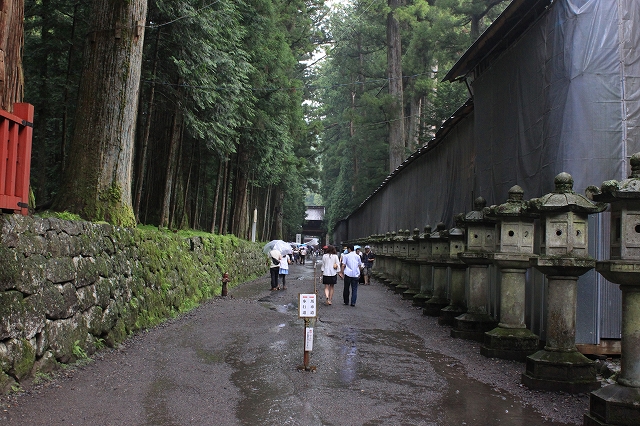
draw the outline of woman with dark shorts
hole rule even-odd
[[[323,283],[325,286],[326,305],[331,305],[334,291],[334,286],[337,282],[337,275],[340,269],[339,264],[340,263],[334,246],[329,245],[325,251],[325,253],[322,258],[321,266]]]

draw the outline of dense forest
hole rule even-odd
[[[329,228],[366,198],[409,153],[428,141],[440,124],[469,96],[464,85],[439,83],[439,79],[508,2],[500,0],[358,0],[347,1],[295,0],[24,0],[24,45],[21,65],[24,73],[24,101],[35,105],[31,184],[38,208],[72,212],[91,220],[102,220],[121,225],[150,224],[171,229],[191,228],[248,238],[256,209],[258,239],[293,238],[303,222],[305,197],[319,192],[327,208],[327,224]]]

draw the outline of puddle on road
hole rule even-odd
[[[145,426],[161,425],[166,426],[176,426],[180,423],[174,421],[171,417],[166,398],[167,390],[174,390],[176,387],[175,383],[166,377],[159,377],[152,383],[145,396],[144,401],[144,410],[146,418]]]
[[[454,359],[425,350],[421,339],[411,333],[376,330],[358,330],[350,328],[344,330],[340,337],[332,336],[340,340],[340,365],[338,377],[339,382],[331,385],[337,389],[346,385],[361,387],[361,393],[383,394],[386,402],[398,403],[397,409],[403,411],[401,418],[415,420],[417,424],[429,418],[439,425],[494,425],[501,424],[516,426],[556,425],[561,424],[543,420],[540,414],[516,401],[511,395],[494,389],[490,386],[467,377],[464,373],[464,367]],[[415,395],[422,395],[422,398],[414,398]]]
[[[278,312],[282,313],[286,313],[292,311],[297,311],[298,307],[297,304],[291,303],[290,303],[286,305],[275,305],[275,310]]]

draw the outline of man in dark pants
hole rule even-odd
[[[349,305],[350,289],[351,291],[351,297],[350,304],[353,308],[356,303],[357,297],[358,279],[363,266],[361,258],[354,251],[354,245],[348,245],[347,247],[348,253],[342,257],[341,264],[341,270],[340,275],[344,280],[343,301],[345,305]]]
[[[278,290],[278,286],[279,268],[280,260],[282,256],[279,250],[272,249],[269,253],[269,258],[268,263],[270,268],[271,284],[271,291]]]
[[[375,254],[371,251],[370,246],[365,246],[365,250],[363,256],[363,261],[364,267],[363,272],[365,280],[364,285],[369,285],[370,283],[371,270],[375,259]]]

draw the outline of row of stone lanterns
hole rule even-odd
[[[481,197],[475,200],[473,212],[456,217],[456,227],[447,230],[442,222],[433,230],[427,226],[421,234],[418,229],[401,231],[371,237],[361,242],[373,245],[377,255],[375,275],[422,309],[425,315],[438,316],[439,324],[452,325],[451,336],[482,341],[481,352],[484,356],[526,361],[526,368],[521,379],[528,388],[578,393],[595,390],[590,396],[590,413],[585,415],[584,425],[640,425],[640,152],[631,158],[632,175],[622,182],[607,181],[599,188],[591,187],[587,190],[591,200],[573,191],[573,180],[569,174],[561,173],[555,177],[555,191],[527,202],[520,186],[511,187],[506,203],[489,207]],[[594,268],[609,281],[620,284],[622,292],[622,313],[621,372],[616,384],[599,389],[594,363],[577,350],[575,340],[578,277]],[[525,325],[525,304],[526,274],[531,266],[539,270],[547,278],[546,309],[547,334],[544,348],[539,349],[539,338]],[[607,206],[611,204],[611,260],[599,262],[588,256],[588,215],[602,212]],[[499,322],[492,317],[487,308],[491,264],[500,270],[500,297]],[[539,218],[541,223],[540,254],[534,254],[534,223]]]

